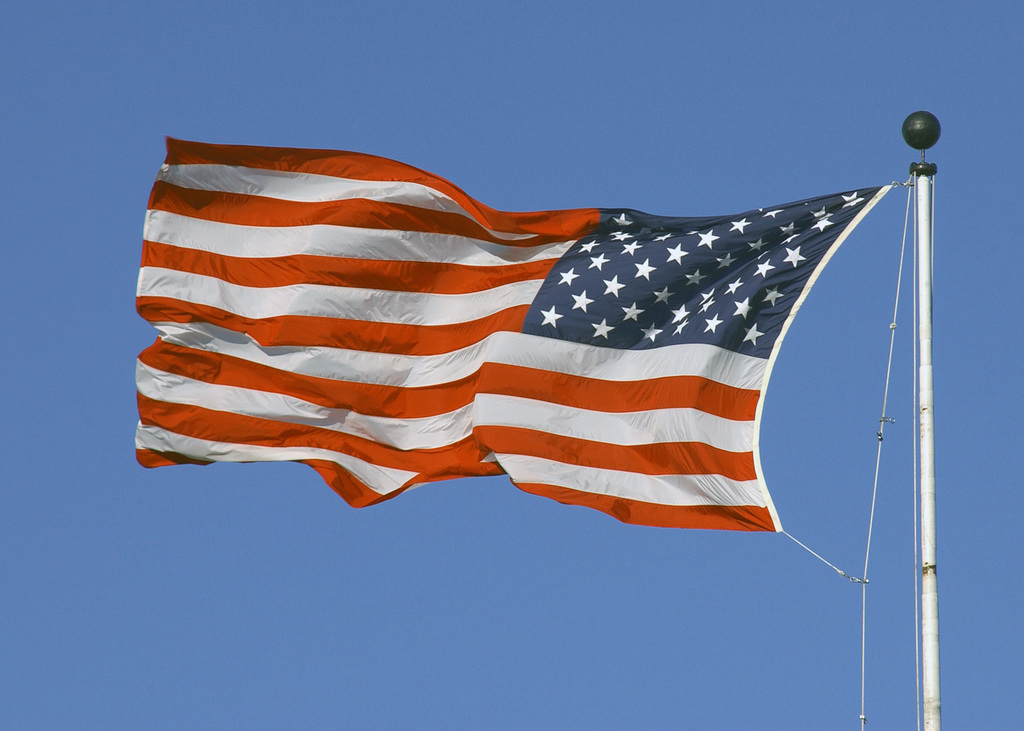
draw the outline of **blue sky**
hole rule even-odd
[[[0,366],[0,704],[6,724],[19,728],[343,727],[352,728],[857,728],[860,709],[860,591],[783,536],[642,528],[523,493],[498,478],[438,483],[369,509],[352,510],[304,466],[287,464],[142,469],[134,461],[134,359],[156,334],[133,310],[144,210],[168,136],[212,142],[349,149],[395,158],[446,177],[486,204],[510,211],[611,205],[679,216],[725,214],[905,178],[915,156],[899,135],[906,114],[928,108],[944,125],[936,148],[935,349],[939,567],[943,716],[950,728],[1015,728],[1023,714],[1020,611],[1024,590],[1010,575],[1018,559],[1021,494],[1009,457],[1021,450],[1018,318],[1021,306],[1020,192],[1010,179],[1020,166],[1023,9],[1014,3],[827,4],[802,0],[774,6],[761,3],[391,3],[10,3],[0,10],[0,212],[3,218]],[[851,573],[861,573],[906,195],[897,188],[872,212],[831,262],[787,336],[764,406],[761,462],[787,531]],[[896,346],[868,586],[867,715],[872,729],[914,727],[912,282],[905,277]]]

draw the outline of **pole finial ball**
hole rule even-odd
[[[916,111],[908,116],[905,120],[902,127],[902,134],[904,139],[909,146],[918,150],[925,150],[930,148],[939,140],[941,129],[938,119],[932,114],[926,111]]]

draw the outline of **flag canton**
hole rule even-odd
[[[825,256],[878,189],[874,188],[802,201],[728,217],[668,218],[630,210],[603,210],[597,230],[575,242],[548,274],[525,318],[523,333],[620,349],[645,349],[685,343],[709,343],[755,357],[768,358],[789,314]]]

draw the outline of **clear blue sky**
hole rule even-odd
[[[1019,524],[1020,381],[1021,193],[1011,180],[1021,168],[1024,9],[1017,3],[706,3],[274,3],[12,2],[0,8],[0,192],[3,337],[0,341],[0,716],[10,728],[181,728],[188,727],[857,729],[860,706],[860,591],[783,536],[642,528],[523,493],[498,478],[437,483],[371,509],[353,510],[302,465],[223,465],[143,470],[134,461],[134,359],[156,334],[133,310],[144,210],[168,136],[212,142],[349,149],[391,157],[445,176],[490,206],[510,211],[612,205],[668,215],[724,214],[905,178],[915,155],[899,137],[904,116],[923,107],[940,117],[944,135],[928,157],[936,163],[935,359],[943,716],[950,728],[1011,729],[1024,717]],[[786,530],[853,574],[862,572],[877,431],[906,197],[898,188],[857,229],[820,279],[786,339],[765,404],[761,460]],[[867,713],[871,729],[914,728],[912,286],[906,278],[901,312],[869,576]]]

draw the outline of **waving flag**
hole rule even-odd
[[[507,474],[519,488],[566,503],[594,507],[626,522],[646,525],[779,531],[780,525],[761,473],[757,439],[762,402],[775,355],[794,315],[829,257],[888,187],[862,189],[729,216],[672,219],[621,208],[512,213],[490,209],[438,176],[387,159],[347,152],[227,146],[168,140],[168,155],[151,193],[137,297],[138,312],[156,327],[160,338],[138,357],[137,459],[147,467],[186,462],[300,461],[312,466],[353,507],[377,503],[423,483],[463,476]]]

